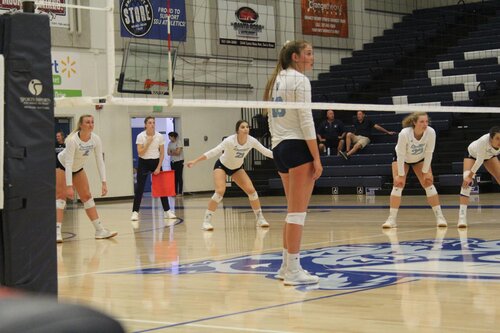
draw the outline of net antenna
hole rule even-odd
[[[168,51],[168,91],[170,92],[168,96],[168,101],[167,105],[171,107],[173,104],[173,86],[172,82],[173,78],[172,67],[171,44],[171,13],[170,0],[167,0],[167,25],[168,31],[167,29]]]

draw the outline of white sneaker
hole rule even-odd
[[[397,227],[396,220],[395,218],[389,217],[386,221],[382,226],[382,228],[395,228]]]
[[[104,228],[100,230],[96,230],[95,235],[95,239],[106,239],[111,238],[117,235],[118,233],[115,231],[110,231],[107,229]]]
[[[467,221],[466,217],[460,217],[458,221],[457,227],[460,228],[467,228]]]
[[[311,284],[315,284],[319,282],[319,277],[310,274],[304,270],[303,269],[299,269],[295,271],[286,271],[284,278],[284,285],[292,285],[292,286],[296,285]]]
[[[282,265],[275,276],[276,278],[280,280],[284,280],[285,276],[286,268],[286,266]]]
[[[447,227],[447,222],[445,218],[443,217],[445,216],[438,216],[436,219],[437,227]]]
[[[269,227],[269,224],[264,217],[260,217],[262,218],[258,218],[256,222],[256,226],[259,227],[265,228]]]
[[[202,230],[208,231],[212,231],[214,228],[212,224],[211,225],[210,221],[204,221],[202,225]]]
[[[59,243],[63,243],[63,239],[62,234],[60,228],[57,228],[56,231],[56,242]]]
[[[172,210],[167,210],[169,211],[164,212],[164,219],[175,219],[177,218],[175,214],[174,214]]]
[[[132,221],[138,221],[139,219],[139,217],[138,212],[134,211],[133,212],[130,219]]]

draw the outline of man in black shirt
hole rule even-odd
[[[60,131],[56,132],[56,139],[55,148],[56,158],[57,160],[57,156],[65,147],[65,142],[64,140],[65,136],[63,131],[59,130]]]
[[[367,118],[364,111],[357,111],[357,119],[354,123],[355,131],[354,133],[351,132],[347,133],[346,140],[346,152],[339,152],[346,160],[351,156],[361,149],[365,147],[370,143],[371,139],[372,128],[374,128],[389,135],[393,135],[397,132],[389,131]],[[355,144],[354,145],[351,150],[351,144]]]
[[[317,135],[319,142],[319,148],[320,152],[330,154],[338,154],[342,147],[344,143],[343,139],[345,135],[344,130],[344,125],[342,121],[335,119],[333,110],[328,110],[326,114],[326,120],[324,121],[318,126]]]

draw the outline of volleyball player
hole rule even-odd
[[[256,227],[269,227],[269,224],[264,217],[261,208],[260,200],[251,180],[243,168],[244,159],[253,147],[270,159],[274,157],[272,151],[266,148],[256,139],[249,135],[249,125],[247,121],[243,120],[239,120],[236,124],[236,133],[224,139],[219,145],[195,159],[187,163],[187,167],[191,168],[198,162],[212,158],[222,153],[222,154],[215,164],[213,174],[215,186],[215,192],[209,201],[202,225],[203,230],[210,231],[214,229],[212,224],[211,219],[218,205],[222,200],[225,192],[226,184],[226,176],[231,176],[233,181],[247,194],[256,217]]]
[[[434,129],[428,125],[429,121],[428,116],[425,112],[416,112],[407,116],[402,122],[403,128],[399,134],[392,165],[393,181],[393,187],[390,198],[390,214],[387,220],[382,226],[384,228],[393,228],[397,227],[396,219],[401,202],[402,193],[410,167],[412,168],[425,192],[429,203],[436,217],[436,222],[438,227],[446,227],[447,223],[442,213],[438,193],[433,184],[433,176],[431,167],[431,163],[435,146],[436,136]]]
[[[283,184],[287,202],[287,214],[283,231],[283,261],[277,275],[277,279],[283,279],[285,285],[315,284],[319,281],[318,277],[310,274],[301,267],[300,260],[300,246],[307,208],[311,197],[315,181],[321,176],[323,170],[316,140],[316,133],[311,109],[280,109],[276,108],[270,113],[269,120],[274,159],[276,165]],[[311,86],[309,80],[303,73],[312,69],[314,60],[312,45],[304,41],[292,41],[286,43],[280,51],[277,65],[274,72],[266,85],[264,99],[279,102],[311,102]]]
[[[83,166],[93,151],[96,160],[98,169],[102,183],[102,188],[101,195],[104,196],[108,193],[106,181],[105,166],[103,157],[102,144],[100,138],[93,132],[94,126],[94,118],[90,115],[83,115],[79,118],[77,129],[70,134],[66,140],[66,147],[57,155],[56,168],[56,239],[58,243],[63,242],[61,230],[67,198],[73,199],[74,195],[73,187],[75,188],[82,202],[86,212],[95,229],[95,239],[105,239],[113,237],[117,235],[117,231],[110,231],[104,227],[100,220],[96,209],[94,200],[91,194],[87,176]]]
[[[497,183],[500,184],[500,163],[497,156],[500,154],[500,126],[495,126],[490,129],[489,133],[482,136],[478,139],[472,142],[468,147],[463,163],[463,181],[460,193],[460,204],[458,224],[459,228],[467,228],[467,220],[466,216],[468,203],[471,190],[471,184],[474,177],[478,170],[483,164],[488,172],[495,178]]]

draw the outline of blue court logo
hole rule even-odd
[[[404,278],[421,279],[466,279],[500,281],[500,240],[488,241],[470,238],[464,241],[457,239],[445,239],[441,242],[437,242],[433,239],[400,242],[396,245],[387,243],[344,245],[305,251],[301,251],[301,261],[303,268],[320,277],[320,283],[315,286],[303,286],[302,290],[318,289],[327,290],[348,290],[380,287],[395,283]],[[203,274],[212,273],[235,274],[259,274],[264,277],[273,279],[281,264],[282,258],[281,253],[258,254],[219,261],[206,261],[180,265],[173,268],[152,268],[118,273],[141,274]]]

